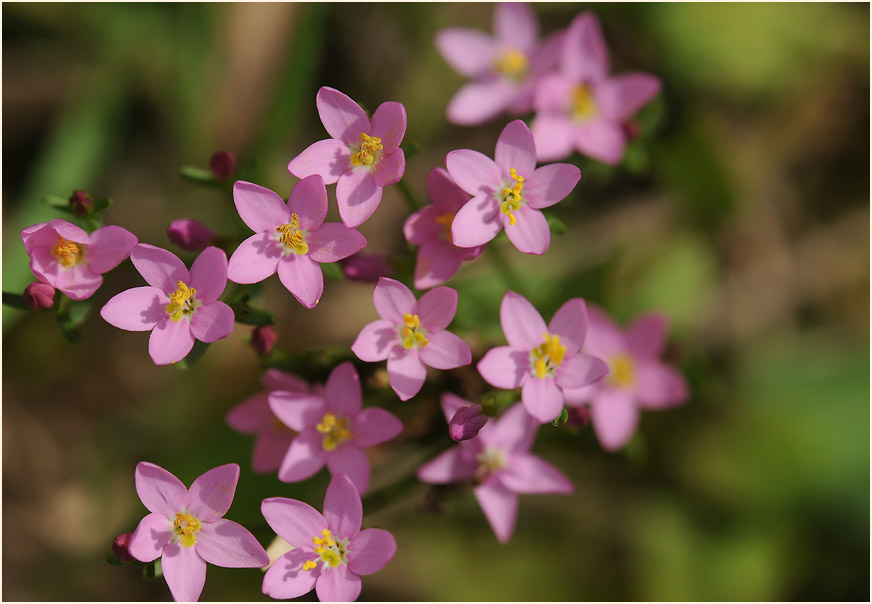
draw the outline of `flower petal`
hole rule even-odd
[[[440,405],[446,420],[449,424],[454,416],[461,408],[473,405],[474,403],[459,397],[453,394],[447,392],[442,394],[440,401]]]
[[[157,323],[151,332],[148,349],[150,357],[156,365],[164,365],[177,362],[186,357],[193,347],[195,339],[191,331],[190,322],[184,319],[177,322],[170,321],[169,317],[165,317]]]
[[[198,340],[209,343],[228,337],[234,328],[235,315],[228,305],[220,301],[216,301],[198,308],[192,316],[191,321],[191,333]]]
[[[449,123],[466,126],[474,126],[479,125],[497,116],[512,106],[518,94],[518,86],[504,78],[494,78],[481,81],[470,82],[461,87],[449,102],[446,111],[446,118]]]
[[[551,422],[559,416],[563,408],[564,401],[563,395],[554,378],[549,376],[544,378],[535,378],[527,379],[522,388],[522,402],[527,412],[541,423]]]
[[[551,161],[563,159],[571,155],[574,145],[573,133],[574,129],[569,119],[563,113],[536,113],[531,126],[531,130],[534,136],[538,161]]]
[[[479,434],[484,434],[484,441],[488,444],[507,451],[516,452],[527,452],[532,446],[539,424],[526,410],[522,403],[516,403],[508,409],[494,422],[488,423]]]
[[[359,226],[371,216],[377,208],[382,198],[382,187],[377,186],[373,175],[367,168],[357,168],[342,175],[338,181],[336,191],[337,202],[341,219],[346,226],[352,228]]]
[[[539,33],[539,27],[537,18],[531,7],[525,3],[506,2],[497,4],[494,11],[494,31],[497,39],[504,44],[526,51],[532,50],[538,41]]]
[[[573,190],[581,178],[581,170],[572,164],[559,163],[542,166],[534,171],[532,176],[525,181],[524,197],[532,208],[539,209],[552,206],[567,197]]]
[[[188,282],[190,278],[188,270],[179,258],[167,250],[147,244],[139,243],[131,249],[130,258],[137,270],[150,286],[154,287],[168,294],[177,290],[178,281]]]
[[[95,230],[90,236],[91,244],[88,249],[87,256],[88,265],[95,274],[102,274],[107,272],[128,258],[131,250],[138,242],[137,237],[125,229],[115,225],[109,225]]]
[[[416,302],[415,296],[408,287],[396,280],[382,276],[373,291],[373,301],[375,309],[381,318],[389,321],[394,324],[403,324],[403,314],[414,313]]]
[[[421,466],[417,472],[417,477],[423,482],[435,484],[445,484],[469,480],[474,477],[478,464],[474,457],[468,454],[468,447],[456,446],[444,452],[434,459]]]
[[[565,358],[555,373],[555,380],[560,388],[577,388],[595,383],[604,378],[609,372],[609,367],[601,358],[582,353]]]
[[[502,179],[502,174],[499,166],[490,158],[480,152],[467,149],[460,149],[449,152],[446,157],[447,172],[461,189],[474,196],[489,195],[500,187]]]
[[[414,245],[422,245],[438,238],[441,234],[444,227],[435,220],[443,213],[441,209],[435,205],[428,205],[409,216],[405,222],[403,228],[404,234],[408,242]],[[468,197],[463,193],[464,199]]]
[[[474,489],[475,496],[499,542],[506,543],[512,536],[516,523],[518,508],[518,496],[505,488],[497,480],[491,479]]]
[[[527,254],[542,255],[547,251],[550,245],[550,228],[542,212],[527,205],[522,205],[519,210],[514,212],[515,224],[511,224],[504,217],[503,222],[507,236],[517,249]]]
[[[397,548],[395,539],[391,533],[383,529],[369,528],[360,532],[348,545],[348,564],[349,570],[358,575],[368,575],[379,571],[393,558]]]
[[[278,264],[277,271],[281,282],[302,305],[307,308],[314,308],[320,300],[323,290],[323,273],[318,263],[304,255],[291,254],[281,260]]]
[[[603,358],[626,352],[627,348],[626,338],[621,330],[607,314],[599,307],[594,304],[587,304],[588,318],[588,330],[583,347],[584,351],[595,356]]]
[[[228,278],[233,282],[243,284],[257,283],[267,278],[276,272],[278,263],[282,256],[283,245],[275,238],[274,231],[256,233],[243,241],[232,254],[229,260],[227,270]]]
[[[507,291],[502,300],[500,308],[500,322],[509,345],[514,348],[525,350],[530,350],[538,346],[543,340],[543,335],[548,331],[544,321],[539,313],[531,303],[524,297],[512,291]]]
[[[309,384],[304,380],[297,376],[275,368],[269,368],[263,375],[261,379],[261,385],[266,389],[270,391],[275,390],[281,390],[304,393],[309,391]]]
[[[187,506],[189,502],[188,491],[178,478],[163,468],[149,462],[141,462],[136,465],[135,476],[135,482],[137,494],[145,507],[151,512],[160,514],[167,518],[173,517]]]
[[[370,122],[362,108],[348,96],[338,90],[325,86],[320,88],[316,96],[316,105],[323,125],[332,138],[342,141],[348,145],[360,144],[359,133],[370,134]]]
[[[358,598],[361,590],[361,579],[358,575],[350,571],[346,565],[341,564],[334,568],[324,569],[316,582],[315,588],[319,601],[326,602],[352,602]]]
[[[305,149],[288,163],[287,170],[298,178],[305,178],[316,174],[321,176],[325,185],[335,184],[340,176],[349,170],[351,166],[350,159],[350,150],[345,142],[334,139],[326,139],[315,142]]]
[[[351,362],[344,362],[333,369],[329,376],[325,385],[324,396],[328,410],[345,417],[353,417],[360,411],[362,404],[362,393],[359,375]]]
[[[437,241],[422,243],[417,255],[414,276],[414,286],[418,289],[427,289],[441,284],[449,280],[459,271],[462,261],[462,257],[468,255],[466,250],[474,250],[478,248],[458,248],[443,241]]]
[[[504,469],[499,475],[500,482],[509,490],[516,493],[523,494],[570,493],[574,491],[572,483],[566,476],[554,467],[535,456],[523,453],[511,456]]]
[[[321,263],[335,262],[348,257],[362,250],[367,244],[365,237],[353,228],[349,228],[339,223],[329,222],[322,225],[308,235],[307,242],[309,247],[308,256],[311,260]]]
[[[328,527],[328,523],[322,515],[309,505],[300,501],[281,497],[265,498],[261,505],[261,511],[269,526],[283,539],[296,548],[312,548],[312,537],[321,535],[322,531]]]
[[[404,173],[405,167],[405,157],[403,149],[399,148],[394,151],[385,155],[378,161],[374,175],[374,181],[377,187],[384,187],[399,182]]]
[[[279,480],[283,482],[297,482],[313,476],[324,465],[325,457],[321,436],[316,430],[312,429],[301,432],[292,442],[282,462],[278,475]]]
[[[340,445],[335,449],[325,454],[326,464],[331,475],[335,476],[343,474],[347,476],[357,490],[361,495],[365,493],[369,483],[371,471],[367,457],[364,451],[352,442],[347,442]]]
[[[251,434],[256,432],[268,424],[273,416],[273,414],[269,407],[267,392],[260,392],[249,397],[231,409],[225,416],[225,421],[233,430],[245,434]]]
[[[328,199],[324,180],[320,175],[316,174],[304,178],[296,184],[290,194],[287,206],[290,214],[297,214],[300,228],[309,231],[314,231],[322,225],[328,209]]]
[[[575,146],[581,153],[609,164],[617,164],[623,157],[626,144],[626,140],[623,131],[618,124],[601,120],[596,120],[587,123],[576,130],[574,134]]]
[[[468,344],[460,337],[450,331],[440,331],[429,334],[429,343],[418,350],[418,357],[425,364],[436,369],[447,370],[471,364],[471,352]]]
[[[165,548],[170,542],[174,535],[173,525],[165,514],[153,512],[145,516],[138,524],[129,542],[128,547],[130,555],[142,562],[151,562],[160,556]]]
[[[559,335],[562,344],[566,346],[568,352],[574,352],[580,349],[585,339],[588,323],[588,317],[586,303],[582,298],[572,298],[563,304],[554,315],[548,326],[549,333]]]
[[[177,543],[172,543],[165,548],[161,560],[162,571],[174,600],[180,602],[194,602],[198,601],[205,583],[206,569],[206,563],[197,553],[195,547],[184,547]]]
[[[428,174],[426,184],[426,188],[428,196],[434,205],[442,212],[456,213],[470,198],[453,180],[447,171],[441,167],[435,167]]]
[[[241,219],[255,233],[267,231],[273,232],[275,228],[289,222],[289,214],[286,204],[280,196],[268,188],[247,181],[235,181],[233,188],[234,203]]]
[[[361,331],[352,345],[351,349],[357,357],[364,361],[375,362],[387,359],[391,349],[396,346],[398,339],[397,329],[391,321],[381,319],[368,324]]]
[[[533,175],[536,163],[536,149],[533,136],[530,130],[522,120],[518,119],[511,122],[505,126],[500,135],[496,144],[495,155],[495,161],[502,171],[502,178],[510,180],[510,169],[514,168],[519,176],[527,178]]]
[[[377,407],[370,407],[362,410],[351,422],[351,429],[354,444],[362,448],[372,447],[390,440],[402,432],[403,424],[396,416],[384,409]]]
[[[207,305],[216,301],[223,292],[226,286],[228,265],[228,260],[225,252],[217,247],[211,246],[202,251],[193,263],[190,272],[190,286],[197,290],[196,296],[197,300]]]
[[[636,367],[637,386],[636,391],[637,403],[641,408],[650,409],[662,409],[682,404],[687,400],[689,393],[687,384],[683,376],[674,368],[656,361],[639,361]]]
[[[403,139],[407,125],[406,109],[402,103],[390,101],[379,104],[371,119],[372,135],[380,138],[386,156],[398,148]]]
[[[296,434],[289,430],[277,429],[271,426],[256,436],[252,455],[252,468],[254,472],[260,474],[277,473],[281,465],[282,461]]]
[[[269,557],[264,549],[250,531],[238,523],[221,518],[209,523],[204,523],[197,537],[197,541],[195,545],[197,552],[206,562],[219,566],[229,568],[258,568],[267,566],[270,562]]]
[[[660,79],[647,73],[626,73],[606,79],[597,87],[597,101],[602,111],[607,118],[618,122],[628,120],[643,106],[660,93],[662,87]]]
[[[591,12],[585,12],[573,20],[566,34],[564,41],[562,60],[562,70],[576,81],[597,82],[605,78],[609,71],[609,55],[598,20]]]
[[[100,311],[101,317],[110,324],[121,329],[132,331],[144,331],[151,330],[157,322],[166,316],[165,306],[169,303],[167,296],[159,289],[147,286],[130,289],[117,294],[108,301]]]
[[[303,571],[302,566],[304,562],[318,558],[311,549],[295,549],[281,556],[266,572],[262,585],[262,590],[264,594],[274,599],[289,599],[296,598],[305,594],[312,590],[319,575],[317,570]],[[319,533],[314,533],[309,538],[311,545],[311,538]]]
[[[237,464],[232,463],[216,467],[206,472],[195,479],[189,490],[190,498],[189,509],[193,515],[207,523],[224,516],[232,503],[239,477],[240,469]]]
[[[512,389],[520,387],[525,377],[530,374],[528,352],[507,346],[502,346],[490,349],[479,362],[477,368],[482,377],[491,385],[497,388]]]
[[[91,297],[102,284],[102,277],[94,273],[87,265],[79,264],[66,269],[60,269],[54,278],[52,285],[73,300],[84,300]]]
[[[497,43],[492,37],[481,31],[467,28],[455,28],[442,29],[436,34],[435,43],[438,50],[448,64],[460,74],[471,78],[475,78],[493,69],[493,64],[497,47]]]
[[[451,237],[454,245],[464,248],[469,248],[484,245],[495,237],[503,227],[500,219],[499,204],[491,195],[479,195],[469,200],[456,214],[451,227]]]
[[[394,348],[387,360],[387,368],[390,385],[401,400],[408,400],[419,392],[426,378],[426,369],[414,350],[403,350]]]
[[[268,403],[273,414],[286,425],[299,432],[313,426],[321,421],[327,410],[325,402],[321,396],[305,393],[286,391],[273,391],[268,394]]]
[[[592,421],[594,429],[600,442],[605,449],[612,451],[620,449],[633,435],[639,420],[639,411],[633,402],[631,394],[623,390],[609,389],[603,389],[598,393],[591,407]]]
[[[648,313],[636,319],[630,326],[626,335],[627,351],[638,359],[653,359],[661,355],[665,347],[668,328],[668,318],[662,313]]]
[[[352,538],[359,532],[362,520],[362,507],[360,495],[349,477],[343,474],[335,474],[329,484],[324,498],[323,514],[332,533],[340,539]]]
[[[422,326],[428,331],[439,331],[445,329],[452,321],[456,313],[458,297],[457,291],[449,287],[438,287],[423,294],[417,304],[417,313],[420,318]]]

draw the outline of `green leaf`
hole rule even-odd
[[[401,144],[400,147],[403,151],[406,160],[410,159],[413,156],[420,150],[421,146],[417,141],[408,141]]]
[[[181,176],[195,183],[206,184],[218,186],[219,184],[214,175],[211,171],[206,169],[185,165],[180,168],[180,172]]]
[[[209,344],[198,340],[196,340],[191,352],[183,359],[173,364],[178,370],[186,370],[198,361],[205,353],[209,346]]]
[[[556,235],[565,235],[568,231],[566,224],[560,219],[555,216],[549,212],[543,212],[549,226],[551,232]]]
[[[321,266],[325,277],[331,280],[340,281],[344,279],[344,276],[338,263],[322,263]]]
[[[9,292],[2,292],[2,304],[14,308],[22,310],[31,310],[24,300],[22,295]]]
[[[115,566],[121,566],[124,564],[113,554],[106,557],[105,560],[108,564]]]
[[[109,208],[113,203],[113,198],[102,198],[94,201],[93,212],[101,212]]]
[[[71,317],[67,302],[62,301],[55,314],[57,322],[65,338],[72,344],[76,344],[79,340],[81,335],[77,327],[77,323]]]
[[[72,214],[72,209],[70,206],[69,200],[52,194],[42,195],[41,202],[47,206],[67,212]]]
[[[552,421],[552,425],[556,427],[567,422],[569,417],[567,408],[563,407],[559,416]]]
[[[154,562],[143,567],[143,580],[150,581],[162,577],[162,569],[160,557],[154,561]]]
[[[249,306],[245,301],[229,305],[235,314],[235,321],[242,324],[258,326],[275,324],[276,320],[276,316],[271,312]]]

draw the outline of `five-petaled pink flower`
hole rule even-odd
[[[451,151],[446,158],[447,171],[461,189],[474,196],[455,215],[451,230],[454,245],[465,247],[472,247],[484,244],[493,239],[503,227],[511,242],[523,253],[542,255],[550,246],[550,231],[545,217],[540,210],[553,205],[569,195],[580,179],[580,170],[572,164],[552,164],[536,168],[536,149],[532,133],[523,121],[515,120],[504,128],[497,142],[494,160],[477,151],[465,149]]]
[[[320,173],[326,184],[337,183],[336,194],[340,216],[346,227],[358,227],[371,216],[381,201],[383,187],[396,183],[402,178],[405,166],[404,152],[399,146],[404,136],[407,123],[406,110],[400,102],[386,102],[381,104],[370,119],[359,105],[345,94],[329,87],[322,87],[317,94],[316,103],[321,121],[331,138],[315,142],[288,163],[288,170],[299,179]]]
[[[279,390],[268,393],[270,409],[283,423],[299,433],[287,449],[277,476],[284,482],[297,482],[310,477],[326,464],[332,475],[345,474],[351,479],[360,494],[366,491],[370,477],[370,466],[364,450],[392,439],[402,431],[403,426],[399,419],[386,410],[376,407],[362,408],[362,392],[358,374],[350,361],[336,367],[329,376],[322,393]]]
[[[288,599],[302,596],[314,587],[319,601],[346,602],[357,600],[361,590],[361,575],[373,574],[385,566],[393,557],[396,551],[396,539],[386,530],[374,528],[360,530],[362,519],[361,499],[352,482],[346,475],[334,475],[327,489],[323,507],[323,515],[307,504],[296,500],[279,497],[264,499],[261,508],[264,518],[277,534],[295,548],[279,558],[266,572],[262,586],[263,593],[275,599]]]
[[[459,337],[445,329],[455,316],[458,298],[456,290],[443,286],[432,289],[417,300],[409,288],[394,279],[381,278],[375,288],[373,294],[373,302],[380,319],[364,326],[350,349],[362,360],[372,362],[387,360],[388,377],[392,388],[401,400],[408,400],[419,392],[426,378],[426,365],[445,370],[459,367],[471,363],[471,352],[468,345]]]
[[[131,250],[130,259],[149,286],[133,288],[120,293],[109,300],[100,312],[104,320],[116,327],[130,331],[151,331],[149,342],[149,353],[155,364],[162,365],[181,361],[191,351],[195,340],[210,343],[226,337],[232,332],[235,316],[228,305],[218,300],[225,288],[227,280],[227,258],[225,253],[217,247],[206,248],[197,258],[189,271],[181,260],[169,251],[147,244],[138,244]]]
[[[666,341],[667,321],[666,316],[656,313],[645,314],[632,323],[626,331],[622,331],[603,310],[593,307],[589,307],[589,329],[583,348],[587,352],[603,358],[610,366],[610,375],[603,381],[594,385],[565,391],[567,405],[590,404],[593,427],[603,447],[609,450],[619,450],[630,438],[638,425],[640,409],[655,410],[668,408],[685,403],[689,395],[687,385],[682,375],[674,368],[660,361]]]
[[[538,427],[537,422],[527,414],[521,404],[516,404],[505,411],[499,419],[488,422],[474,438],[462,442],[420,468],[417,473],[421,481],[438,484],[471,481],[476,484],[474,493],[498,540],[503,543],[509,540],[515,528],[518,509],[518,494],[572,493],[573,489],[571,481],[559,471],[539,458],[529,453]],[[447,421],[460,409],[472,403],[451,394],[444,394],[440,402]]]
[[[461,88],[450,101],[446,111],[448,122],[470,126],[480,124],[507,110],[519,116],[530,111],[537,80],[555,65],[558,59],[562,33],[553,34],[543,42],[539,43],[539,23],[531,7],[524,3],[501,3],[496,6],[494,14],[494,37],[480,31],[466,28],[450,28],[442,30],[436,36],[436,46],[444,58],[455,71],[474,80]]]
[[[134,235],[123,228],[113,225],[102,227],[89,234],[79,227],[65,220],[56,219],[48,222],[33,225],[21,231],[21,238],[30,260],[30,268],[36,277],[75,300],[84,300],[93,295],[102,283],[102,275],[124,261],[138,240]]]
[[[258,283],[277,272],[281,282],[304,307],[313,308],[317,305],[323,292],[323,273],[318,263],[336,262],[357,252],[366,246],[366,239],[356,230],[338,223],[324,222],[328,208],[327,192],[321,176],[315,175],[301,180],[293,189],[286,204],[274,191],[246,181],[237,181],[233,188],[234,202],[241,218],[256,234],[243,241],[229,259],[228,276],[231,281],[243,284]]]
[[[451,226],[456,214],[471,197],[455,184],[445,169],[437,166],[427,176],[427,192],[433,203],[412,214],[404,223],[404,233],[408,242],[419,247],[414,275],[414,284],[417,289],[427,289],[444,283],[456,274],[460,267],[462,261],[472,260],[480,255],[484,246],[468,247],[457,247],[452,243]]]
[[[522,402],[528,413],[541,423],[551,422],[559,416],[564,404],[564,389],[581,387],[602,379],[608,372],[608,367],[602,359],[578,351],[585,341],[588,320],[585,302],[580,298],[572,298],[561,306],[547,326],[539,313],[527,299],[510,290],[504,295],[500,309],[500,322],[509,345],[497,347],[488,351],[478,364],[478,369],[483,378],[494,387],[507,389],[522,388]]]
[[[584,13],[575,18],[566,34],[562,53],[560,70],[541,79],[535,98],[536,114],[531,125],[540,161],[550,161],[568,157],[574,148],[583,154],[613,165],[623,158],[627,137],[623,125],[644,105],[660,92],[661,84],[659,79],[647,73],[628,73],[609,78],[609,56],[598,21],[592,13]]]
[[[278,470],[284,457],[297,433],[291,429],[275,416],[269,406],[269,393],[276,391],[283,391],[303,393],[320,393],[321,387],[312,387],[299,377],[271,367],[262,375],[261,384],[265,390],[249,397],[230,410],[225,417],[227,424],[236,431],[245,434],[256,434],[252,459],[252,468],[257,473],[266,473]]]
[[[198,601],[205,582],[207,562],[218,566],[236,568],[259,568],[269,565],[269,557],[264,549],[247,529],[235,522],[222,518],[231,506],[239,476],[239,465],[229,464],[211,469],[193,481],[189,490],[175,475],[152,463],[141,462],[136,466],[135,479],[136,490],[142,502],[150,513],[140,521],[128,544],[129,554],[143,562],[150,562],[161,556],[161,569],[175,601]]]

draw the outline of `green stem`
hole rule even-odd
[[[413,212],[420,209],[421,205],[403,178],[397,184],[407,204]]]
[[[524,287],[520,278],[505,258],[499,246],[496,242],[492,241],[487,244],[488,250],[488,255],[508,288],[524,296]]]

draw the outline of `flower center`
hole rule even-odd
[[[451,235],[450,234],[455,214],[448,212],[435,216],[435,222],[443,227],[440,236],[447,239],[450,243],[451,239]]]
[[[201,530],[201,522],[195,517],[188,513],[177,513],[173,524],[176,535],[180,538],[181,544],[186,547],[191,547],[196,543],[197,539],[196,535]]]
[[[510,168],[510,175],[514,182],[512,186],[505,186],[497,199],[500,201],[500,211],[507,216],[511,225],[516,225],[516,219],[513,212],[518,211],[523,200],[522,191],[524,187],[524,176],[518,176],[515,168]]]
[[[585,121],[595,116],[597,112],[597,108],[591,87],[585,84],[579,84],[572,90],[569,112],[572,117],[578,121]]]
[[[546,333],[543,336],[543,343],[536,348],[533,348],[530,353],[531,373],[535,376],[541,379],[547,376],[553,376],[556,369],[563,362],[567,347],[561,344],[559,335],[553,335]]]
[[[285,245],[286,249],[300,255],[305,255],[308,251],[308,245],[305,239],[306,232],[299,228],[299,219],[297,213],[292,213],[291,218],[291,222],[275,228],[280,234],[279,241]]]
[[[481,452],[476,455],[476,460],[479,464],[474,474],[476,481],[482,482],[491,474],[500,470],[505,467],[506,463],[505,453],[500,449],[490,446],[486,446]]]
[[[359,150],[351,154],[351,163],[353,167],[365,166],[369,167],[374,165],[381,156],[383,148],[381,138],[368,135],[364,133],[360,133],[361,146]]]
[[[633,386],[636,382],[636,374],[635,363],[632,357],[627,354],[620,354],[608,359],[608,363],[610,370],[610,374],[608,375],[607,382],[619,388],[628,388]]]
[[[421,326],[419,318],[417,314],[413,315],[409,313],[403,315],[404,326],[400,328],[400,335],[404,348],[409,349],[416,347],[420,348],[425,346],[430,342],[426,336],[426,330]]]
[[[320,423],[316,427],[317,431],[323,434],[322,444],[325,451],[332,451],[341,443],[353,437],[348,428],[348,419],[344,417],[338,417],[331,412],[327,412]]]
[[[347,564],[346,551],[349,539],[335,539],[329,529],[324,529],[320,537],[316,536],[311,539],[315,545],[315,553],[320,554],[320,560],[333,569],[343,563]],[[313,560],[309,560],[303,563],[303,571],[313,570],[317,565],[317,561]]]
[[[494,63],[495,68],[499,73],[507,78],[517,81],[522,80],[526,74],[528,67],[528,59],[524,53],[514,48],[510,48],[502,52],[496,59]]]
[[[179,280],[177,283],[178,288],[176,292],[169,294],[170,302],[165,308],[170,317],[171,321],[176,322],[180,321],[184,316],[192,314],[201,303],[195,299],[195,295],[197,290],[193,288],[189,288],[185,283]]]
[[[51,254],[60,261],[63,268],[68,268],[78,263],[82,260],[84,253],[84,246],[65,239],[58,234],[57,243],[51,250]]]

